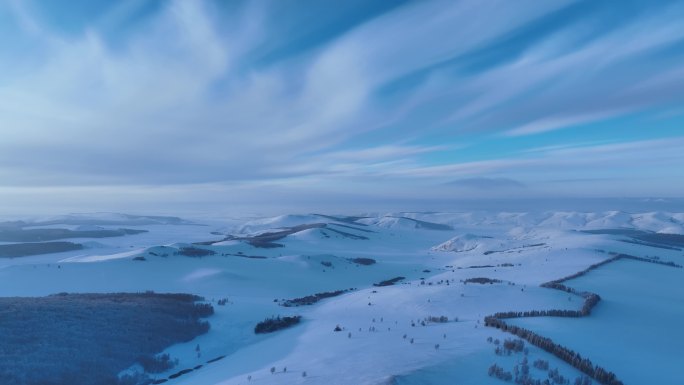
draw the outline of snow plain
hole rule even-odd
[[[39,296],[63,292],[128,292],[132,291],[183,292],[200,295],[215,306],[210,332],[190,342],[169,347],[166,352],[180,361],[177,367],[154,378],[164,378],[178,370],[204,364],[202,368],[167,382],[174,385],[207,384],[495,384],[504,382],[487,376],[487,368],[495,362],[508,370],[523,356],[496,356],[487,336],[503,340],[512,336],[482,325],[483,316],[500,311],[543,309],[580,309],[582,301],[559,291],[538,287],[541,283],[567,276],[608,258],[608,251],[658,257],[684,265],[683,251],[622,242],[623,236],[580,233],[581,229],[634,229],[683,235],[684,215],[677,213],[574,212],[510,213],[471,212],[466,213],[392,213],[354,217],[332,217],[312,214],[209,223],[103,214],[34,219],[36,226],[97,226],[108,229],[124,227],[150,232],[114,238],[68,240],[86,245],[84,250],[20,258],[0,258],[0,296]],[[589,318],[573,319],[547,317],[515,321],[580,352],[618,375],[627,384],[676,384],[683,335],[677,329],[684,310],[683,270],[635,261],[617,261],[567,283],[571,286],[599,293],[604,299]],[[267,335],[254,335],[254,324],[274,315],[302,315],[301,325]],[[312,223],[324,225],[298,231],[274,241],[283,247],[266,248],[251,246],[249,238]],[[321,292],[354,289],[311,306],[283,307],[281,301]],[[578,371],[547,353],[530,346],[530,358],[547,360],[569,379],[581,376]],[[216,254],[192,258],[174,253],[184,247],[209,249]],[[493,284],[462,283],[463,279],[485,277],[503,281]],[[377,287],[372,284],[396,277],[406,277],[396,285]],[[420,324],[425,317],[448,316],[449,322]],[[369,265],[354,264],[353,258],[373,258],[377,263]],[[210,364],[205,362],[220,355],[226,358]],[[227,305],[217,305],[218,299],[227,299]],[[642,368],[653,367],[659,375]],[[545,373],[532,372],[543,380]],[[645,326],[651,332],[639,334]],[[212,245],[192,245],[211,241]],[[201,346],[199,357],[194,347]]]

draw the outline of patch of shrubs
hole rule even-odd
[[[515,335],[544,350],[554,355],[604,385],[623,385],[623,382],[619,380],[615,374],[599,366],[594,364],[587,358],[583,357],[578,353],[563,346],[555,343],[550,338],[544,337],[524,328],[508,324],[504,321],[494,316],[486,316],[484,325],[497,328]]]
[[[145,372],[154,374],[157,373],[161,373],[171,369],[175,367],[178,363],[178,359],[173,359],[167,354],[156,355],[158,356],[148,355],[142,356],[138,359],[138,363],[141,365]]]
[[[282,317],[278,316],[274,317],[268,318],[263,321],[259,322],[255,327],[254,332],[257,334],[269,333],[273,332],[293,326],[299,323],[301,319],[301,316],[288,316]]]
[[[501,283],[502,281],[497,279],[493,279],[482,277],[479,277],[475,278],[469,278],[465,280],[464,281],[465,284],[470,283],[486,284]]]
[[[550,370],[548,374],[549,380],[550,380],[555,384],[560,384],[558,385],[565,384],[569,384],[569,379],[567,379],[562,375],[559,372],[557,368],[556,369]]]
[[[447,316],[442,316],[429,316],[425,318],[426,323],[427,322],[436,323],[447,323],[449,320]]]
[[[592,385],[592,381],[590,377],[586,376],[575,378],[574,385]]]
[[[192,257],[201,257],[215,255],[216,253],[215,251],[207,249],[192,247],[183,247],[179,249],[178,254],[185,256]]]
[[[504,371],[504,369],[495,364],[494,364],[490,366],[488,370],[488,374],[490,377],[494,377],[504,381],[510,382],[513,378],[513,376],[511,372]]]
[[[536,369],[547,371],[549,370],[549,365],[548,361],[547,361],[539,359],[533,362],[533,367],[538,368]]]
[[[154,384],[152,385],[160,384],[167,381],[163,379],[163,382],[156,381],[151,379],[148,375],[144,373],[135,372],[133,373],[128,373],[124,374],[117,379],[116,385],[141,385]]]
[[[503,347],[505,351],[520,352],[522,352],[524,348],[524,341],[520,339],[506,339],[503,344]]]
[[[390,279],[382,281],[378,283],[373,284],[373,286],[380,287],[393,285],[398,282],[405,279],[405,277],[401,276]]]
[[[303,297],[287,300],[280,303],[281,306],[288,307],[294,307],[299,306],[312,305],[321,300],[327,298],[338,296],[353,289],[347,290],[339,290],[331,292],[323,292]]]
[[[372,265],[376,263],[376,260],[375,260],[371,258],[353,258],[349,260],[352,262],[361,265]]]

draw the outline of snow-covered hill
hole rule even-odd
[[[169,380],[168,385],[289,384],[500,384],[498,379],[487,376],[487,369],[493,362],[511,369],[521,356],[496,356],[486,337],[504,340],[512,335],[482,325],[483,316],[500,311],[581,307],[581,300],[556,290],[539,287],[541,283],[567,276],[621,253],[684,264],[684,238],[682,232],[684,214],[665,212],[632,213],[610,211],[602,212],[538,212],[398,213],[359,216],[289,215],[199,226],[181,219],[105,214],[65,216],[24,222],[52,227],[99,231],[123,224],[147,232],[108,238],[68,240],[83,245],[82,249],[60,253],[0,259],[0,296],[39,296],[63,292],[181,292],[201,295],[214,306],[210,332],[189,342],[169,346],[164,352],[178,359],[178,367],[151,376],[162,380],[186,368],[186,373]],[[669,313],[670,304],[655,299],[619,297],[623,302],[659,315],[653,318],[638,318],[647,328],[678,324],[677,313]],[[300,325],[270,334],[253,334],[256,323],[274,315],[303,317]],[[529,347],[530,360],[543,359],[573,381],[580,372],[539,348]],[[633,348],[646,357],[656,355],[660,371],[678,367],[677,356],[662,356],[661,350],[647,345]],[[634,274],[635,266],[608,264],[582,278],[592,280],[608,274]],[[683,277],[682,270],[656,264],[648,269],[653,285],[658,285],[659,268],[667,269],[666,283]],[[289,300],[334,292],[340,292],[308,306],[282,306]],[[625,383],[639,383],[640,376],[605,358]],[[612,318],[609,298],[598,306],[599,323],[630,322]],[[600,346],[582,345],[582,355],[603,357],[611,342],[607,341]],[[553,329],[553,317],[529,319],[543,330]],[[427,317],[445,316],[449,322],[421,324]],[[464,283],[468,278],[492,278],[492,284]],[[659,376],[657,383],[676,384],[675,377]],[[582,320],[571,320],[566,327],[582,330]],[[7,226],[13,231],[24,225]]]
[[[480,248],[486,248],[486,245],[493,237],[482,236],[466,233],[467,234],[458,235],[450,239],[445,242],[433,247],[432,250],[436,251],[453,252],[462,252],[471,251]]]

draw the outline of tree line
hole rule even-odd
[[[524,328],[508,324],[503,320],[513,318],[550,316],[559,317],[580,317],[589,316],[593,308],[600,302],[601,298],[598,294],[585,291],[581,292],[563,284],[563,282],[580,277],[597,268],[620,259],[629,259],[678,268],[683,267],[673,262],[622,254],[611,253],[612,257],[600,262],[591,265],[585,269],[565,277],[541,284],[541,287],[559,290],[582,297],[584,301],[581,310],[570,310],[560,309],[500,312],[485,317],[485,326],[494,327],[510,333],[522,338],[561,359],[602,384],[607,385],[624,385],[615,374],[593,363],[587,358],[582,357],[579,353],[553,342],[550,338],[544,337]],[[494,366],[490,371],[490,375],[498,377],[507,374]],[[579,381],[586,383],[586,378]]]
[[[293,307],[305,305],[312,305],[321,300],[327,298],[338,296],[354,289],[350,288],[351,289],[340,290],[329,292],[323,292],[298,298],[286,300],[280,303],[281,306],[288,307]]]
[[[615,374],[597,365],[594,365],[588,358],[584,358],[578,353],[561,345],[555,343],[550,338],[544,337],[527,329],[513,325],[509,325],[504,321],[493,316],[487,316],[485,319],[485,326],[495,327],[503,331],[509,332],[550,353],[561,359],[592,378],[605,385],[624,385]]]
[[[592,378],[605,385],[624,385],[615,374],[593,363],[588,359],[583,357],[578,353],[561,345],[555,343],[550,338],[544,337],[524,328],[507,324],[504,319],[547,316],[564,317],[581,317],[588,316],[601,299],[598,294],[589,292],[578,292],[574,289],[561,283],[579,277],[596,268],[624,257],[621,254],[590,266],[586,269],[566,277],[541,284],[542,287],[559,290],[580,296],[585,300],[580,310],[570,310],[560,309],[499,312],[484,318],[485,326],[494,327],[515,335],[526,340],[530,343],[556,356]]]

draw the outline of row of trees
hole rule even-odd
[[[663,265],[678,268],[682,268],[682,266],[675,263],[671,261],[664,261],[656,259],[639,257],[625,254],[619,254],[615,257],[618,258],[630,259],[645,262]]]
[[[650,263],[658,264],[678,268],[682,268],[682,266],[670,261],[663,261],[656,259],[639,257],[626,254],[615,254],[614,256],[603,261],[591,265],[583,270],[568,276],[555,280],[544,283],[540,286],[544,287],[557,289],[572,293],[575,293],[574,289],[568,287],[560,284],[566,281],[580,277],[597,268],[621,259],[630,259]]]
[[[530,343],[556,356],[592,378],[605,385],[623,385],[615,374],[599,366],[595,365],[588,359],[583,357],[578,353],[561,345],[555,343],[550,338],[544,337],[524,328],[508,324],[503,320],[513,318],[551,316],[560,317],[582,317],[590,315],[593,308],[600,302],[601,298],[598,294],[589,292],[578,292],[574,289],[563,284],[565,281],[579,277],[601,266],[615,261],[623,257],[623,255],[616,256],[590,266],[586,269],[566,277],[548,282],[540,286],[563,291],[582,297],[584,301],[582,308],[578,310],[555,309],[547,310],[515,311],[501,312],[485,317],[485,326],[494,327],[515,335],[526,340]]]
[[[378,283],[374,283],[373,286],[379,287],[395,285],[394,284],[405,279],[405,277],[401,276],[382,281]]]
[[[425,322],[430,323],[447,323],[450,319],[446,316],[443,315],[439,316],[429,316],[424,319]],[[458,321],[457,317],[454,317],[454,322]]]
[[[590,315],[593,308],[600,302],[601,298],[598,294],[589,292],[579,292],[572,288],[563,284],[563,282],[580,277],[597,268],[620,259],[629,259],[679,268],[683,267],[672,262],[667,262],[656,259],[646,258],[623,254],[615,254],[613,257],[592,265],[581,271],[562,278],[544,283],[540,286],[567,292],[581,297],[585,300],[580,310],[565,310],[561,309],[499,312],[489,316],[485,317],[485,326],[495,327],[520,337],[565,361],[588,376],[579,378],[575,381],[576,385],[590,384],[592,378],[605,385],[623,385],[615,374],[593,363],[576,352],[553,342],[550,338],[544,337],[524,328],[507,324],[504,319],[527,317],[554,316],[559,317],[582,317]],[[502,379],[510,381],[509,372],[505,372],[500,367],[493,365],[489,371],[490,376],[495,376]],[[565,379],[556,377],[550,372],[550,378],[555,383],[566,383]],[[522,376],[523,382],[518,382],[519,378],[516,372],[515,378],[517,383],[531,384],[536,383]],[[543,361],[534,362],[534,366],[540,368],[544,366],[548,369],[548,362],[545,366]],[[512,346],[514,340],[506,340],[505,344],[507,343]],[[504,349],[509,351],[514,349]]]
[[[216,254],[216,252],[212,250],[208,249],[193,247],[182,247],[178,250],[177,254],[184,256],[193,257],[198,257],[211,256]]]
[[[465,285],[466,284],[469,283],[488,284],[499,283],[503,281],[496,279],[492,279],[484,277],[477,277],[475,278],[469,278],[463,281]]]
[[[557,368],[549,370],[549,365],[548,361],[540,360],[535,360],[532,366],[537,369],[547,372],[547,378],[543,380],[532,377],[526,349],[523,340],[519,339],[506,339],[503,345],[504,351],[498,345],[496,348],[497,355],[501,354],[505,351],[508,356],[512,353],[524,352],[525,355],[519,363],[514,366],[512,373],[507,371],[495,364],[489,366],[488,375],[508,382],[513,382],[520,385],[570,385],[570,380],[562,375]],[[592,385],[591,377],[584,375],[575,379],[574,385]],[[492,342],[492,338],[488,337],[488,342]]]
[[[588,359],[583,357],[578,353],[565,347],[555,343],[549,338],[537,334],[527,329],[513,325],[509,325],[504,321],[493,316],[486,316],[484,325],[497,328],[515,335],[544,350],[554,355],[601,383],[607,385],[623,385],[622,381],[617,378],[615,374],[597,365],[595,365]]]
[[[500,312],[496,313],[490,317],[501,319],[520,318],[531,317],[543,317],[547,316],[560,317],[572,317],[572,318],[588,316],[601,299],[601,297],[594,293],[582,293],[586,294],[584,303],[581,310],[555,309],[543,310],[518,311]]]
[[[307,305],[312,305],[321,300],[327,298],[338,296],[354,289],[347,289],[345,290],[340,290],[329,292],[323,292],[310,295],[303,297],[286,300],[280,303],[281,306],[288,307]]]
[[[178,365],[178,359],[172,359],[168,353],[158,355],[144,355],[139,358],[138,362],[143,368],[145,372],[150,373],[161,373],[171,369]]]
[[[556,284],[560,284],[566,281],[580,277],[593,270],[606,264],[613,262],[622,258],[619,254],[616,256],[612,257],[603,261],[591,265],[583,270],[573,274],[556,280],[550,281],[541,285],[542,287],[557,288],[550,285]]]

